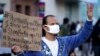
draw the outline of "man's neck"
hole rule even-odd
[[[46,40],[47,39],[51,41],[53,41],[57,38],[53,35],[51,34],[46,34],[45,38],[46,36]]]

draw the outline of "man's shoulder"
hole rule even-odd
[[[65,41],[69,39],[70,39],[71,36],[60,36],[56,38],[58,39],[56,40],[58,40],[62,41],[60,40]]]

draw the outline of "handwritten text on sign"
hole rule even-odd
[[[42,20],[38,17],[32,17],[24,15],[19,13],[13,12],[8,12],[6,11],[4,15],[3,30],[3,46],[8,47],[12,47],[13,45],[17,45],[21,47],[22,49],[27,50],[39,51],[41,48],[41,43],[42,29]]]

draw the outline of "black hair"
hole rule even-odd
[[[56,17],[53,15],[48,15],[44,17],[43,18],[43,23],[41,24],[46,25],[48,23],[47,20],[48,17]],[[45,32],[43,28],[42,29],[42,36],[45,36]]]
[[[56,17],[53,15],[48,15],[44,17],[43,18],[43,25],[47,24],[47,18],[50,17]]]
[[[69,19],[67,17],[63,19],[63,24],[67,24],[69,21]]]
[[[0,19],[0,23],[3,23],[2,19],[1,21]]]

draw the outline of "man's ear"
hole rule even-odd
[[[49,28],[47,26],[43,25],[43,28],[45,31],[49,31]]]

